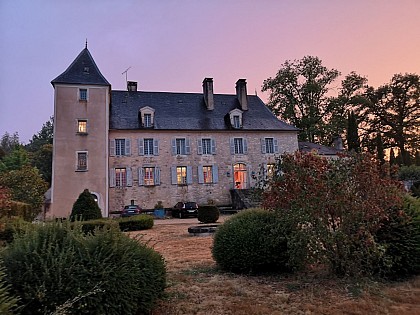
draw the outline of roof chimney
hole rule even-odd
[[[133,92],[131,91],[137,91],[137,82],[131,81],[127,81],[127,91]]]
[[[239,79],[236,83],[236,94],[242,110],[244,111],[248,110],[247,93],[246,83],[246,79]]]
[[[214,110],[214,106],[213,87],[213,78],[205,78],[203,81],[203,92],[204,100],[208,111],[209,110]]]

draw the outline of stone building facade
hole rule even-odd
[[[52,200],[50,216],[59,217],[67,216],[78,195],[86,188],[92,192],[101,208],[104,216],[129,204],[137,204],[146,209],[152,209],[158,201],[162,201],[164,206],[169,208],[179,201],[195,201],[200,204],[214,203],[218,205],[230,205],[230,189],[251,189],[260,170],[264,169],[269,173],[276,156],[284,152],[295,152],[298,148],[297,129],[277,119],[257,95],[247,95],[246,81],[240,78],[236,83],[236,94],[214,94],[212,78],[204,78],[202,93],[138,92],[136,82],[128,82],[126,91],[112,90],[107,80],[103,77],[86,47],[73,62],[65,72],[52,81],[55,91],[55,106]]]

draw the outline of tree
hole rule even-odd
[[[274,78],[268,78],[263,82],[262,91],[270,91],[269,101],[268,106],[274,113],[301,130],[299,134],[299,139],[314,142],[326,142],[328,137],[325,126],[332,111],[331,107],[337,104],[333,102],[329,102],[328,93],[330,90],[330,85],[341,73],[334,69],[329,69],[322,65],[322,61],[317,57],[309,56],[305,56],[302,60],[286,61],[281,67]]]
[[[28,153],[26,152],[22,146],[18,145],[7,155],[0,161],[0,173],[7,171],[16,170],[22,169],[25,166],[29,165],[29,160]]]
[[[394,150],[393,149],[392,147],[390,150],[390,158],[389,160],[390,166],[394,165],[398,164],[397,163]]]
[[[382,140],[381,133],[377,133],[376,140],[376,144],[377,158],[380,162],[382,164],[386,163],[385,162],[384,148]]]
[[[0,176],[0,185],[8,188],[11,193],[13,201],[17,201],[29,204],[32,210],[32,220],[40,212],[44,199],[44,194],[48,188],[47,184],[40,175],[37,169],[29,165],[26,165],[19,169],[7,171]]]
[[[32,166],[36,167],[39,171],[44,180],[50,185],[51,185],[52,177],[52,158],[53,148],[52,144],[45,144],[38,150],[32,153],[31,154],[31,162]]]
[[[52,145],[53,143],[53,117],[49,117],[51,118],[45,123],[43,125],[41,129],[37,134],[33,135],[32,139],[30,140],[28,145],[26,147],[28,151],[33,152],[40,150],[44,145],[48,144]]]
[[[415,156],[415,164],[416,166],[420,166],[420,152],[418,151],[416,151]]]
[[[102,218],[101,210],[91,194],[88,189],[85,189],[79,196],[75,203],[73,205],[72,211],[70,216],[71,220],[82,220],[84,221]]]
[[[16,132],[12,135],[10,135],[7,131],[2,137],[0,143],[0,158],[1,158],[10,153],[15,147],[20,145],[20,142],[18,133]]]
[[[395,146],[399,148],[403,164],[409,165],[410,161],[410,151],[413,151],[420,146],[420,76],[415,74],[395,74],[391,80],[391,82],[380,87],[376,90],[372,88],[368,91],[369,102],[363,104],[363,108],[368,117],[371,131],[376,130],[380,130],[383,135],[384,141],[390,147]]]
[[[355,275],[372,274],[377,262],[381,259],[382,252],[380,244],[375,243],[376,232],[381,228],[388,218],[391,212],[397,215],[402,206],[402,198],[403,192],[398,182],[382,176],[375,160],[370,154],[355,154],[338,160],[328,160],[313,154],[305,154],[297,152],[293,155],[283,155],[279,161],[278,167],[283,173],[273,179],[269,189],[264,193],[264,207],[279,213],[284,221],[289,223],[285,227],[293,231],[288,242],[292,256],[297,256],[302,260],[302,252],[306,253],[309,263],[326,263],[338,275]]]
[[[358,128],[357,119],[355,114],[352,110],[348,115],[347,137],[347,141],[348,151],[360,152],[360,142],[358,132]]]

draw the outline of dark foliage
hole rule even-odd
[[[153,217],[149,215],[141,214],[142,215],[138,215],[130,217],[117,219],[117,221],[119,225],[121,231],[138,231],[143,230],[150,229],[153,227],[154,223]]]
[[[198,211],[198,220],[203,223],[215,223],[219,219],[220,213],[220,212],[217,206],[211,205],[202,205],[204,206],[199,206]]]
[[[78,220],[86,221],[89,220],[93,220],[102,218],[101,210],[91,194],[88,189],[85,189],[79,196],[75,203],[73,205],[72,211],[70,217],[71,221]]]

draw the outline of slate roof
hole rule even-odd
[[[320,155],[332,156],[344,151],[335,148],[309,142],[307,142],[299,141],[298,143],[299,151],[308,153],[314,151],[315,151]]]
[[[161,92],[127,91],[111,91],[111,98],[110,121],[110,129],[117,130],[131,130],[142,129],[141,124],[138,117],[139,109],[148,106],[155,110],[154,117],[154,130],[224,130],[233,129],[229,122],[228,116],[230,111],[236,108],[240,109],[240,105],[236,95],[218,94],[214,94],[214,111],[207,110],[202,93],[183,93]],[[248,95],[248,110],[243,112],[243,126],[240,130],[246,130],[299,131],[295,127],[277,119],[257,95]]]
[[[101,73],[99,69],[93,59],[88,49],[84,48],[68,68],[61,74],[50,82],[53,86],[58,83],[72,84],[105,85],[110,85],[109,83]]]

